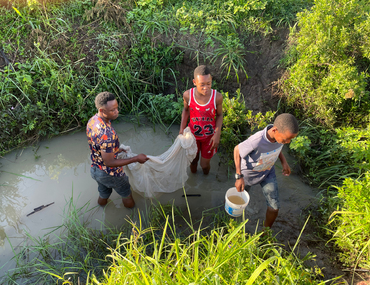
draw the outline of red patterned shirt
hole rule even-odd
[[[112,153],[116,153],[120,147],[119,139],[115,131],[110,122],[106,123],[103,119],[98,116],[96,113],[88,122],[86,130],[89,145],[91,152],[92,167],[95,165],[108,174],[112,176],[120,176],[124,175],[123,167],[109,167],[104,164],[101,154],[101,152]]]
[[[216,115],[216,95],[217,91],[211,88],[211,95],[209,100],[206,104],[202,105],[197,102],[194,95],[195,91],[195,87],[189,90],[190,97],[189,95],[189,100],[188,104],[190,111],[190,119],[189,126],[197,141],[198,140],[203,140],[208,138],[214,134],[216,125],[215,117]]]

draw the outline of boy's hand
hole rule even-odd
[[[210,144],[212,145],[211,148],[211,150],[218,148],[220,139],[220,136],[216,134],[214,134],[210,140]]]
[[[241,179],[237,179],[235,183],[235,186],[238,192],[243,192],[245,187],[244,179],[242,177]]]
[[[284,163],[282,164],[283,168],[283,175],[285,176],[289,176],[291,174],[291,170],[288,164],[289,163]]]

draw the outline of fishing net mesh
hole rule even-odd
[[[161,193],[171,193],[183,187],[188,178],[187,169],[190,164],[194,159],[197,153],[197,147],[195,138],[188,126],[182,134],[178,135],[172,146],[165,152],[158,156],[146,155],[150,159],[143,164],[137,163],[132,163],[123,167],[126,175],[128,175],[130,184],[133,190],[145,197],[152,198],[157,196]],[[131,147],[121,144],[120,148],[126,150],[118,155],[118,158],[129,158],[138,155],[131,151]]]

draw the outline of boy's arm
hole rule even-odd
[[[188,90],[183,93],[183,98],[184,106],[183,108],[181,121],[179,134],[183,134],[183,132],[187,125],[190,114],[188,103],[189,101],[189,90]]]
[[[218,147],[220,140],[221,131],[223,119],[223,113],[222,109],[223,97],[221,93],[217,92],[216,95],[216,125],[215,132],[210,142],[212,145],[211,150]]]
[[[282,150],[279,155],[279,158],[281,162],[283,169],[283,175],[288,176],[291,174],[291,170],[288,163],[287,162],[284,155],[283,156]]]
[[[241,159],[239,151],[239,145],[237,145],[234,149],[234,160],[236,171],[237,174],[241,174]],[[240,178],[235,181],[235,186],[238,192],[242,192],[244,189],[245,185],[244,178]]]

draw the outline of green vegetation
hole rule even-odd
[[[269,111],[264,114],[260,113],[253,115],[251,110],[246,110],[245,103],[239,89],[238,89],[235,96],[230,98],[228,93],[224,93],[223,108],[223,119],[222,134],[220,139],[221,151],[221,156],[228,162],[231,167],[234,164],[233,159],[234,147],[238,144],[246,139],[255,132],[265,127],[272,122],[275,112]]]
[[[369,80],[370,54],[369,34],[370,28],[370,5],[368,1],[316,0],[312,9],[299,13],[297,25],[291,30],[287,55],[282,62],[288,68],[280,83],[280,92],[287,109],[302,119],[300,135],[289,145],[297,156],[302,166],[303,172],[312,184],[322,187],[328,187],[327,196],[322,199],[321,211],[326,219],[332,216],[330,224],[324,227],[329,233],[329,239],[333,233],[333,239],[340,250],[341,261],[348,266],[369,268],[370,229],[365,222],[368,217],[368,176],[370,172],[370,89]]]
[[[191,73],[180,64],[192,59],[193,66],[205,62],[220,70],[219,82],[214,81],[215,85],[231,82],[240,87],[241,80],[248,78],[246,56],[249,52],[246,47],[252,38],[268,35],[277,27],[291,27],[291,32],[285,57],[280,64],[287,69],[280,81],[278,92],[282,99],[278,109],[293,113],[301,121],[301,131],[290,147],[299,160],[303,173],[313,185],[328,189],[320,207],[324,218],[331,216],[327,231],[341,252],[341,260],[348,266],[369,268],[370,228],[365,222],[369,219],[368,197],[370,164],[370,93],[369,78],[370,56],[370,4],[364,0],[347,1],[343,0],[200,0],[137,0],[99,0],[95,1],[77,0],[46,5],[33,1],[23,7],[17,6],[10,10],[0,7],[0,36],[1,48],[11,64],[0,70],[0,123],[3,128],[0,134],[0,155],[44,137],[59,135],[83,127],[95,111],[93,99],[100,91],[109,91],[117,95],[122,115],[147,116],[151,121],[167,130],[168,126],[179,121],[182,107],[181,93],[190,87]],[[278,277],[281,283],[312,284],[315,273],[303,267],[302,261],[274,244],[259,245],[259,236],[247,237],[239,225],[229,225],[206,230],[191,228],[194,232],[185,237],[173,233],[175,227],[165,221],[160,237],[153,233],[153,228],[144,229],[133,226],[135,233],[118,238],[118,232],[107,235],[91,231],[83,232],[83,241],[87,240],[98,247],[105,247],[101,240],[111,246],[111,251],[97,250],[90,244],[80,244],[86,248],[81,261],[66,241],[70,235],[57,243],[60,249],[42,240],[34,240],[36,247],[27,249],[42,257],[28,264],[18,264],[18,269],[32,280],[48,280],[59,277],[68,285],[67,277],[77,278],[73,272],[82,272],[95,283],[109,284],[117,272],[136,269],[151,272],[150,278],[180,282],[196,282],[203,278],[209,283],[227,283],[233,280],[224,270],[226,266],[238,269],[236,277],[254,281]],[[246,108],[241,93],[222,88],[224,92],[224,119],[220,148],[227,161],[231,159],[234,146],[271,121],[277,110],[254,114]],[[108,253],[113,264],[104,276],[99,270],[107,266],[107,262],[100,263]],[[68,231],[73,231],[82,225],[73,217],[74,225],[66,220]],[[140,278],[140,283],[146,280],[137,271],[127,278]],[[79,240],[72,235],[73,243],[79,244]],[[231,257],[237,257],[237,263],[231,263]],[[197,272],[189,271],[190,266],[196,268]],[[222,255],[221,249],[226,250],[226,256]]]
[[[368,171],[364,176],[356,180],[348,178],[344,181],[343,186],[338,188],[338,197],[344,201],[345,201],[341,210],[335,211],[333,212],[331,221],[335,224],[335,229],[333,237],[335,244],[343,251],[340,254],[340,259],[345,265],[370,269],[370,226],[368,222],[370,218],[370,202],[368,198],[370,194],[370,174]]]
[[[25,284],[99,284],[188,284],[192,283],[219,284],[235,284],[240,281],[246,284],[267,283],[290,284],[322,284],[326,283],[315,279],[322,274],[319,268],[306,268],[302,263],[315,257],[310,254],[300,259],[294,253],[295,246],[291,252],[287,252],[270,237],[261,239],[261,234],[251,236],[243,231],[246,221],[238,223],[228,216],[223,218],[223,226],[213,228],[209,226],[194,228],[194,222],[185,220],[173,205],[152,206],[147,220],[139,215],[131,220],[121,229],[105,228],[104,232],[86,229],[87,223],[82,219],[88,213],[88,204],[76,209],[73,199],[68,202],[64,215],[64,224],[39,239],[30,238],[34,245],[25,245],[19,254],[15,254],[17,268],[9,274],[5,284],[15,284],[19,280],[27,280]],[[185,230],[190,235],[179,232],[174,218],[184,219],[188,226]],[[63,234],[58,234],[57,230]]]
[[[79,0],[66,3],[58,2],[45,6],[33,1],[23,7],[15,5],[15,9],[7,10],[1,7],[0,20],[3,24],[0,28],[0,40],[5,53],[12,64],[3,69],[0,84],[0,124],[5,127],[0,136],[0,155],[24,144],[29,144],[43,137],[57,135],[82,127],[94,112],[93,98],[98,92],[108,90],[119,96],[122,113],[147,114],[156,122],[169,123],[176,121],[178,113],[174,111],[163,119],[158,117],[158,103],[162,108],[169,89],[173,90],[171,97],[176,103],[180,97],[184,87],[176,84],[191,75],[177,72],[178,64],[182,62],[184,51],[196,52],[197,64],[202,57],[215,65],[219,64],[226,80],[235,77],[239,80],[240,71],[247,77],[244,45],[250,34],[272,32],[272,25],[291,24],[297,12],[310,5],[312,1],[280,1],[278,6],[274,1],[247,1],[231,0],[226,2],[217,0],[208,1],[160,1],[156,0],[124,1],[112,1],[108,0],[88,1]],[[183,35],[191,33],[198,42],[194,45],[185,40],[177,39],[178,32]],[[165,96],[154,104],[149,101],[159,93]],[[149,92],[153,96],[143,96]]]
[[[306,117],[314,118],[318,122],[329,127],[350,124],[354,126],[365,126],[369,123],[370,117],[369,112],[370,108],[369,99],[370,93],[368,81],[368,69],[370,62],[370,56],[368,42],[368,33],[370,28],[369,17],[370,6],[368,2],[359,0],[349,2],[344,0],[331,1],[323,0],[317,0],[311,10],[303,12],[298,14],[298,25],[292,31],[290,38],[290,55],[296,55],[294,62],[290,67],[282,86],[287,103],[292,106],[299,106],[298,113],[303,110]]]

